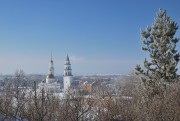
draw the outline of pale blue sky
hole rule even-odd
[[[148,1],[142,0],[28,0],[1,0],[0,5],[0,73],[6,74],[7,73],[13,73],[17,69],[22,69],[27,73],[33,73],[46,74],[47,72],[48,64],[51,51],[53,54],[55,69],[56,74],[63,74],[63,65],[66,54],[69,54],[72,64],[73,73],[76,74],[127,74],[134,68],[136,64],[142,63],[144,58],[148,56],[147,53],[141,52],[140,28],[144,29],[148,24],[150,27],[154,20],[155,15],[159,8],[166,9],[168,15],[180,25],[180,0],[173,0],[165,2],[164,0],[152,0]],[[180,37],[180,32],[178,29],[176,36]],[[180,50],[180,44],[177,45],[179,52]]]

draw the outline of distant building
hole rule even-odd
[[[93,80],[87,80],[89,81],[85,81],[82,86],[84,91],[86,91],[86,92],[91,94],[93,92],[94,84],[95,86],[95,81]]]
[[[71,88],[73,82],[73,78],[71,66],[69,56],[67,55],[64,66],[64,73],[63,77],[64,85],[64,93],[68,93],[68,92]]]
[[[49,64],[48,75],[47,75],[45,80],[44,80],[39,84],[38,85],[38,90],[41,92],[43,90],[47,93],[57,93],[61,91],[60,88],[60,83],[57,83],[59,82],[55,79],[54,74],[54,70],[52,56],[51,54],[51,59]]]

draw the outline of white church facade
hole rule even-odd
[[[45,80],[38,84],[38,90],[40,93],[43,89],[46,93],[58,93],[62,91],[60,87],[61,87],[61,85],[55,77],[54,74],[54,67],[52,58],[52,54],[51,56],[51,60],[50,58],[48,73]],[[73,77],[72,73],[71,66],[69,58],[69,56],[67,55],[64,66],[63,82],[64,84],[64,93],[68,93],[67,92],[70,88],[73,81]]]

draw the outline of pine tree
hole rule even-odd
[[[148,52],[150,56],[150,60],[148,61],[145,57],[144,64],[144,68],[142,69],[140,65],[136,65],[136,74],[141,75],[142,80],[144,83],[146,85],[152,89],[157,86],[160,85],[164,85],[165,88],[168,83],[171,83],[177,81],[178,77],[177,72],[177,65],[180,59],[180,55],[177,51],[176,49],[176,45],[179,40],[179,38],[174,37],[175,34],[178,28],[177,23],[173,21],[170,17],[166,15],[166,11],[160,10],[159,10],[153,24],[152,23],[152,27],[148,27],[144,30],[141,30],[141,39],[143,43],[142,51],[143,50]]]

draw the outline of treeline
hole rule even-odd
[[[115,95],[111,92],[99,86],[99,90],[95,92],[96,94],[86,96],[78,94],[70,94],[64,98],[50,94],[46,94],[45,92],[37,93],[36,86],[31,90],[27,91],[13,88],[11,85],[7,85],[6,90],[0,94],[0,120],[5,121],[17,120],[20,121],[145,121],[180,121],[180,83],[175,83],[167,86],[165,93],[163,95],[157,95],[152,98],[146,98],[147,91],[141,83],[136,79],[138,79],[136,75],[131,75],[132,81],[128,83],[119,89],[119,94]],[[137,81],[134,83],[134,79]]]

